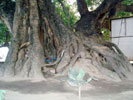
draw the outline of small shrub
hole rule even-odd
[[[85,72],[83,69],[76,68],[74,69],[70,68],[68,74],[68,78],[66,80],[71,86],[75,86],[78,87],[78,92],[79,100],[81,99],[81,86],[87,84],[88,84],[88,81],[89,83],[92,79],[97,80],[96,78],[92,77],[90,77],[86,80],[84,80]]]
[[[6,91],[4,90],[0,90],[0,100],[2,100],[6,97],[5,96]]]

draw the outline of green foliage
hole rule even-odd
[[[81,85],[87,84],[89,82],[85,80],[84,81],[85,71],[82,69],[79,70],[79,68],[73,69],[71,67],[68,73],[68,80],[67,78],[68,83],[72,86],[78,86],[79,100],[80,100],[81,96]],[[91,80],[90,79],[90,81],[91,81]]]
[[[122,4],[129,5],[133,4],[133,0],[124,0],[122,3]]]
[[[103,39],[107,41],[110,41],[110,33],[109,29],[103,28],[102,27],[101,32],[103,35]]]
[[[132,13],[131,12],[127,12],[121,11],[122,12],[118,12],[117,17],[121,17],[119,18],[124,17],[128,17],[132,15]]]
[[[72,10],[70,5],[64,0],[62,0],[62,1],[66,8],[69,13],[69,15],[66,15],[66,14],[62,7],[58,1],[59,0],[54,0],[54,3],[56,7],[58,13],[64,21],[64,23],[68,26],[69,26],[69,22],[70,22],[70,26],[74,26],[74,25],[77,21],[79,18],[78,16],[75,16],[75,12]],[[70,17],[70,20],[68,20],[68,17]]]
[[[6,39],[6,32],[8,32],[8,28],[6,26],[3,22],[3,21],[0,20],[0,45],[4,43]],[[9,40],[10,42],[11,39],[11,35]]]
[[[79,68],[73,69],[71,67],[68,73],[69,79],[71,79],[77,81],[83,81],[83,80],[85,73],[83,69],[79,69],[81,70],[77,69]]]
[[[79,86],[87,84],[87,83],[93,79],[95,78],[90,77],[86,80],[84,80],[85,72],[83,69],[76,68],[74,69],[70,68],[68,73],[68,77],[67,82],[72,86]]]
[[[6,38],[5,33],[6,33],[8,29],[7,28],[1,20],[0,22],[0,44],[3,44],[4,43]]]
[[[118,12],[117,17],[128,17],[132,15],[133,15],[133,13],[132,12],[128,12],[120,11],[122,12]],[[122,4],[126,5],[130,6],[129,5],[133,4],[133,0],[124,0],[122,3]]]
[[[79,69],[78,67],[74,69],[72,68],[70,68],[68,72],[68,78],[64,81],[66,81],[72,86],[77,86],[78,88],[79,100],[80,100],[81,96],[81,86],[86,84],[92,80],[92,79],[97,80],[97,79],[91,76],[92,77],[90,77],[86,80],[84,80],[85,75],[85,71],[83,69]]]
[[[80,69],[79,74],[78,73],[77,79],[78,81],[82,81],[85,75],[85,73],[83,69]]]
[[[87,4],[91,11],[94,10],[95,7],[100,5],[102,1],[103,3],[103,0],[86,0]]]
[[[0,90],[0,100],[3,100],[5,96],[6,91],[4,90]]]

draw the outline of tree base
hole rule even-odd
[[[127,80],[133,80],[133,68],[132,66],[127,59],[116,45],[112,43],[109,43],[104,41],[99,43],[98,42],[93,40],[94,41],[82,39],[82,41],[78,39],[76,43],[72,43],[66,50],[65,49],[64,56],[61,61],[57,66],[56,69],[57,73],[61,73],[60,72],[66,75],[70,67],[76,67],[83,68],[86,72],[87,73],[91,76],[98,77],[96,78],[110,80],[114,81]],[[75,50],[75,48],[73,48],[75,44],[79,47],[77,47],[77,52],[71,50]]]

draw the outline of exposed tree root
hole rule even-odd
[[[68,69],[71,67],[80,67],[85,69],[89,74],[94,76],[100,78],[117,81],[127,79],[132,80],[133,71],[133,67],[132,67],[127,59],[123,54],[121,51],[115,44],[111,43],[104,42],[104,44],[99,44],[93,41],[84,41],[86,40],[81,41],[81,40],[76,38],[76,43],[78,46],[78,51],[75,53],[73,54],[67,53],[75,49],[71,49],[70,51],[70,47],[74,47],[75,43],[72,43],[72,44],[67,51],[65,55],[62,59],[65,59],[60,61],[61,65],[62,66],[58,66],[57,64],[57,69],[56,69],[58,73],[68,74],[67,73]],[[67,60],[66,62],[63,60]],[[66,63],[63,63],[64,62]]]
[[[85,25],[89,26],[90,28],[87,27],[87,31],[83,30],[87,33],[77,33],[79,32],[74,33],[65,26],[61,19],[56,12],[54,7],[51,2],[51,0],[16,0],[17,3],[14,21],[14,32],[13,37],[12,46],[8,55],[8,58],[6,62],[3,66],[4,70],[2,71],[4,76],[17,77],[23,77],[30,78],[28,77],[37,78],[43,78],[42,68],[46,74],[52,70],[57,74],[67,74],[70,67],[79,67],[84,69],[90,76],[94,76],[100,79],[104,79],[113,80],[117,81],[125,79],[133,79],[132,76],[133,68],[127,59],[121,51],[115,44],[106,42],[96,36],[88,36],[87,34],[94,34],[95,25],[94,27],[93,25],[95,22],[93,18],[89,19],[87,18]],[[52,63],[47,63],[43,60],[48,57],[57,57],[56,61]],[[88,23],[89,21],[94,21],[94,23]],[[24,4],[24,7],[20,6]]]

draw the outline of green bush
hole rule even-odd
[[[129,5],[133,4],[133,0],[124,0],[122,3],[122,4]]]
[[[8,28],[6,26],[3,22],[3,21],[0,20],[0,45],[5,43],[6,39],[6,32],[8,32]],[[9,41],[11,41],[11,34],[9,37]]]
[[[101,32],[103,35],[103,39],[106,41],[110,41],[110,33],[109,29],[103,28],[102,27]]]
[[[5,96],[6,91],[4,90],[0,90],[0,100],[2,100],[6,97]]]

